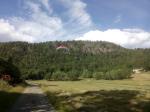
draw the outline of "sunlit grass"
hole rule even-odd
[[[33,82],[40,84],[42,88],[48,96],[49,100],[56,109],[61,112],[83,112],[81,111],[88,112],[99,112],[103,111],[112,112],[150,112],[150,73],[140,73],[142,74],[137,74],[133,76],[135,77],[131,79],[121,80],[95,80],[87,79],[79,81],[39,81]]]

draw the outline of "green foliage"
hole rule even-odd
[[[85,78],[92,78],[92,74],[90,73],[91,72],[86,69],[84,69],[82,73],[82,77]]]
[[[79,72],[75,71],[71,71],[67,73],[68,75],[67,76],[67,80],[72,80],[70,81],[78,80],[79,76]]]
[[[94,77],[97,79],[96,77],[102,77],[100,76],[96,76],[97,72],[102,72],[106,75],[107,79],[114,79],[114,77],[119,77],[115,74],[123,74],[118,70],[124,67],[128,69],[135,68],[143,68],[146,70],[150,70],[150,49],[126,49],[112,43],[104,42],[77,41],[72,41],[60,42],[56,41],[56,42],[34,43],[30,44],[25,42],[0,43],[0,57],[4,59],[9,59],[9,63],[13,62],[13,65],[20,69],[21,75],[14,74],[14,75],[21,76],[21,78],[26,79],[42,79],[48,77],[48,79],[51,77],[54,79],[73,80],[77,79],[77,77],[90,78],[94,76],[91,74],[95,73]],[[56,50],[57,46],[61,45],[61,44],[65,45],[69,49],[67,53],[65,53],[60,50]],[[66,75],[63,79],[61,75],[57,76],[53,75],[54,74],[58,72],[56,71],[60,71],[63,73],[62,75]],[[1,65],[0,68],[0,72],[4,70],[4,69]],[[11,71],[15,69],[11,67],[10,67],[9,67]],[[117,79],[123,79],[121,78],[125,76],[119,76],[121,77]],[[48,74],[52,74],[52,75],[53,76],[47,76]]]
[[[101,79],[110,80],[114,80],[125,79],[130,78],[132,71],[132,69],[126,68],[123,68],[119,69],[115,69],[105,72],[107,73],[100,72],[96,72],[93,74],[93,78],[97,79],[97,80]]]
[[[44,78],[44,79],[49,80],[51,79],[52,75],[51,73],[47,73]]]
[[[9,86],[8,82],[1,80],[0,81],[0,91],[4,91],[10,89],[10,84]]]
[[[97,79],[95,80],[104,79],[105,75],[103,72],[96,72],[94,73],[93,74],[93,78]]]
[[[20,83],[22,81],[20,71],[12,62],[11,60],[11,62],[7,61],[4,60],[0,58],[0,77],[3,75],[10,75],[11,77],[11,81],[10,79],[9,83]]]
[[[44,73],[42,72],[44,71],[31,69],[27,71],[25,77],[24,75],[24,79],[28,79],[37,80],[45,78],[44,77]]]
[[[52,81],[53,80],[59,80],[63,81],[72,80],[70,81],[78,80],[78,78],[79,74],[75,71],[71,71],[67,73],[61,71],[57,71],[55,72],[50,76],[49,74],[48,77],[49,75]]]
[[[51,77],[52,80],[66,80],[68,78],[66,76],[68,75],[64,72],[60,71],[57,71],[53,73]]]
[[[124,68],[120,69],[114,69],[110,71],[106,72],[105,77],[104,75],[104,79],[109,80],[114,80],[123,79],[130,78],[131,74],[131,70],[127,68],[126,69]]]

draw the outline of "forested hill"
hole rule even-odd
[[[13,53],[19,52],[25,54],[23,53],[27,53],[38,50],[38,52],[45,51],[50,53],[51,52],[55,52],[57,47],[61,45],[63,45],[67,47],[70,51],[77,52],[88,53],[97,54],[101,53],[114,51],[123,50],[124,48],[118,45],[112,43],[101,41],[94,42],[88,41],[63,41],[65,42],[58,41],[54,41],[52,42],[36,43],[19,42],[12,42],[4,43],[0,43],[1,52],[2,54],[2,50],[7,50],[4,52],[8,52],[6,51]]]
[[[148,49],[138,49],[136,50],[126,49],[118,45],[111,43],[107,42],[103,42],[77,41],[66,41],[62,42],[56,41],[52,41],[54,42],[34,43],[20,42],[16,42],[0,43],[0,58],[2,58],[6,60],[11,58],[14,64],[20,68],[22,74],[24,78],[30,77],[30,78],[35,75],[37,76],[37,79],[43,78],[45,74],[51,73],[49,74],[51,74],[56,71],[62,71],[66,73],[71,72],[78,72],[78,74],[83,74],[83,72],[87,72],[91,74],[96,71],[105,72],[115,69],[129,67],[133,67],[131,68],[138,67],[142,67],[148,69],[149,69],[149,65],[148,61],[150,56],[150,50]],[[64,46],[62,48],[58,49],[58,48],[62,46]]]

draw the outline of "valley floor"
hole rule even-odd
[[[32,111],[39,112],[37,111],[48,112],[53,111],[53,106],[55,111],[57,112],[150,112],[150,73],[148,72],[144,73],[134,74],[131,79],[123,80],[98,80],[86,79],[78,81],[47,81],[43,80],[37,81],[27,81],[29,85],[26,89],[24,88],[27,86],[5,87],[8,85],[1,86],[2,89],[0,91],[0,112],[4,112],[9,110],[12,105],[15,104],[13,108],[12,107],[12,112],[28,112]],[[46,97],[42,91],[42,90],[46,93],[47,97]],[[19,100],[15,103],[16,99],[17,99],[19,98]],[[25,89],[23,93],[21,92]]]
[[[49,99],[49,101],[55,108],[58,112],[110,112],[150,112],[150,73],[146,73],[134,74],[132,79],[124,80],[114,80],[110,81],[106,80],[95,80],[87,79],[79,81],[32,81],[35,83],[40,85],[47,95]]]

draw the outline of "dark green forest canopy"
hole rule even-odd
[[[113,74],[120,73],[120,71],[127,69],[139,68],[143,68],[149,71],[150,67],[150,49],[127,49],[115,44],[107,42],[99,41],[95,42],[87,41],[54,41],[52,42],[34,43],[20,42],[16,42],[0,43],[0,57],[4,59],[12,58],[13,63],[20,69],[23,78],[38,79],[42,79],[45,77],[49,78],[51,77],[58,78],[55,76],[53,76],[53,74],[57,74],[61,72],[62,72],[63,75],[67,74],[73,74],[66,77],[65,78],[64,80],[74,76],[79,77],[81,76],[86,77],[93,77],[92,73],[93,74],[100,73],[101,75],[101,72],[105,74],[110,75],[109,73]],[[69,50],[67,52],[62,49],[63,50],[57,50],[57,47],[61,45],[62,45],[66,46]],[[63,77],[65,76],[60,76]]]
[[[11,80],[9,80],[9,83],[17,83],[21,82],[21,77],[20,70],[13,64],[11,59],[9,57],[8,60],[3,60],[1,57],[0,59],[0,78],[4,75],[9,75],[11,78]]]

